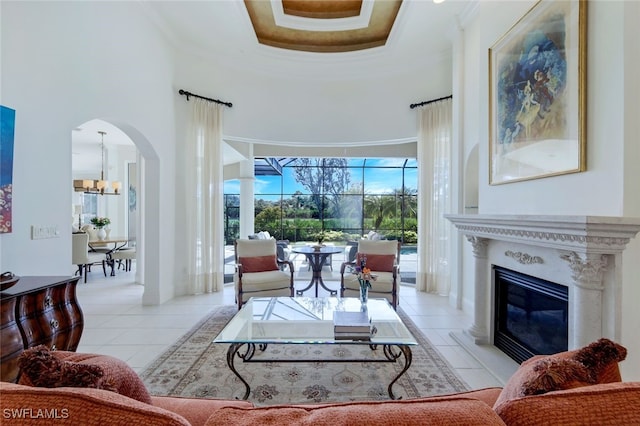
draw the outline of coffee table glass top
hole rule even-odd
[[[360,299],[354,298],[272,297],[274,298],[251,298],[229,322],[214,340],[214,343],[297,343],[306,344],[313,343],[403,345],[418,345],[415,339],[386,299],[368,299],[367,311],[373,325],[377,330],[370,340],[363,341],[343,340],[336,340],[334,336],[333,315],[334,311],[361,311]]]

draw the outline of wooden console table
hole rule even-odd
[[[83,314],[76,298],[76,287],[79,277],[44,276],[23,276],[14,286],[0,293],[0,381],[16,382],[19,372],[17,358],[26,349],[43,344],[55,350],[75,351],[78,346],[84,325]]]

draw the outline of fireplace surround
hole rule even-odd
[[[556,283],[568,287],[568,349],[579,348],[604,336],[615,341],[620,340],[622,267],[622,253],[628,243],[640,230],[640,218],[589,216],[499,215],[479,215],[445,215],[467,239],[471,243],[474,259],[473,325],[465,332],[476,345],[494,344],[494,279],[492,269],[497,266]]]

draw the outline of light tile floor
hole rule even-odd
[[[78,352],[109,354],[123,360],[140,373],[152,361],[216,306],[234,304],[233,285],[227,285],[222,292],[203,295],[177,297],[159,306],[141,306],[143,286],[134,282],[135,272],[118,271],[115,277],[104,277],[96,271],[90,273],[87,285],[80,281],[77,288],[78,299],[84,313],[85,325]],[[490,373],[481,363],[450,336],[450,332],[459,332],[471,325],[471,317],[449,306],[447,298],[416,291],[414,287],[402,285],[400,289],[400,306],[449,362],[463,380],[473,389],[503,385],[505,381]],[[300,288],[308,282],[306,267],[296,271],[296,287]],[[327,278],[335,280],[338,273],[327,271]],[[337,282],[325,280],[329,288],[337,288]],[[306,294],[313,294],[311,290]]]

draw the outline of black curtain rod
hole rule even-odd
[[[422,102],[414,104],[411,104],[410,107],[412,109],[429,104],[443,100],[449,99],[452,98],[452,94],[448,96],[442,97],[440,98]]]
[[[186,96],[188,102],[190,96],[201,99],[220,104],[230,107],[232,107],[232,103],[228,102],[224,102],[219,100],[201,96],[181,89],[179,91],[180,96],[181,95]]]

